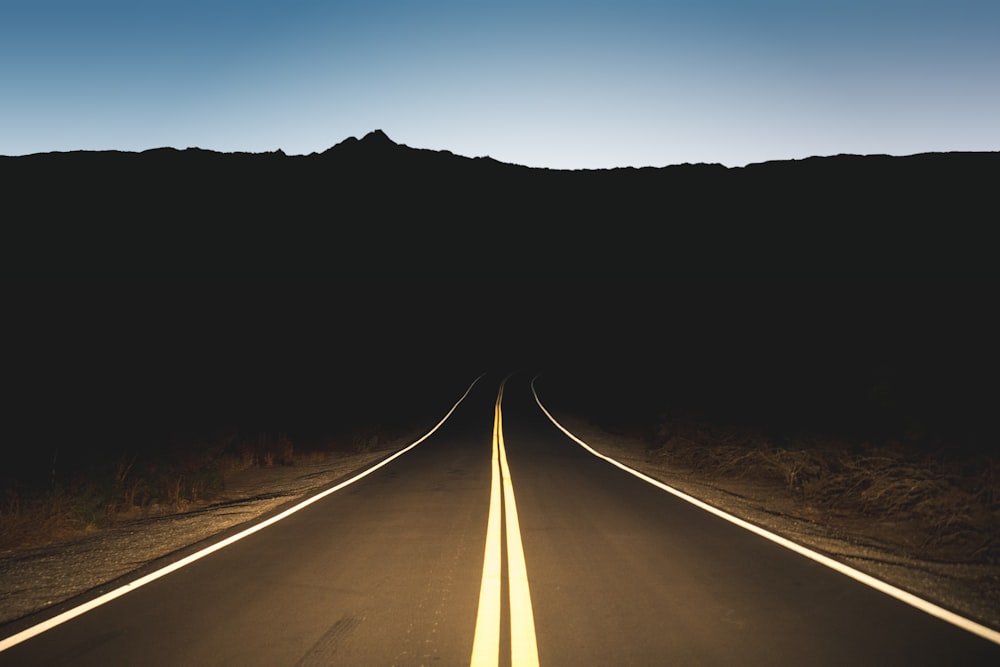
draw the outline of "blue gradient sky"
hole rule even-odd
[[[715,162],[736,166],[769,160],[846,153],[902,155],[928,151],[1000,150],[1000,3],[995,0],[743,0],[572,2],[457,2],[197,0],[0,0],[0,155],[83,149],[143,150],[163,146],[258,152],[281,149],[290,154],[308,154],[379,127],[399,143],[535,166],[585,168]]]

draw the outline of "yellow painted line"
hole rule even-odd
[[[501,502],[505,519],[511,634],[511,664],[518,667],[534,667],[538,665],[537,645],[529,587],[512,481],[503,438],[502,419],[502,400],[505,381],[500,388],[495,408],[491,466],[491,498],[488,522],[483,574],[471,664],[475,667],[488,666],[493,667],[499,664],[500,609],[501,541],[499,533]]]
[[[501,483],[497,474],[499,453],[497,431],[500,423],[496,417],[498,408],[495,408],[495,415],[491,463],[491,486],[489,512],[483,570],[471,664],[476,667],[497,665],[499,660],[501,605],[501,578],[502,572],[501,549]]]
[[[512,482],[503,439],[501,405],[498,399],[497,408],[497,435],[499,442],[499,460],[503,482],[503,494],[506,523],[509,594],[511,625],[511,664],[520,667],[533,667],[538,665],[537,645],[529,587]]]

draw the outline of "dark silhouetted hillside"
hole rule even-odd
[[[218,153],[199,149],[54,153],[0,158],[4,213],[5,392],[10,399],[7,444],[22,451],[108,450],[235,426],[249,433],[290,431],[296,441],[356,425],[438,412],[479,371],[543,370],[586,403],[634,424],[651,423],[666,408],[751,423],[779,432],[814,428],[891,438],[917,429],[927,443],[995,450],[997,271],[991,226],[1000,153],[939,153],[904,157],[840,155],[729,168],[708,164],[578,171],[542,170],[395,144],[379,130],[310,155]]]
[[[163,149],[132,153],[114,151],[54,153],[0,158],[7,218],[14,220],[5,270],[21,281],[59,274],[118,280],[123,275],[166,280],[209,278],[238,282],[255,275],[271,280],[376,275],[378,267],[392,267],[439,280],[501,280],[496,272],[518,266],[521,280],[531,275],[567,281],[678,280],[694,283],[763,280],[785,283],[805,278],[840,282],[982,279],[996,277],[982,234],[992,206],[992,185],[1000,171],[1000,153],[941,153],[901,157],[845,155],[763,163],[736,169],[707,164],[577,171],[535,169],[396,144],[379,130],[358,139],[352,137],[319,154],[298,156]]]

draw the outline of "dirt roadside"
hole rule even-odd
[[[224,492],[210,501],[188,507],[185,511],[135,519],[67,540],[26,549],[0,549],[0,624],[5,624],[58,604],[131,572],[151,562],[227,530],[255,520],[280,507],[317,491],[327,485],[384,457],[409,442],[397,441],[363,453],[316,456],[295,465],[251,468],[239,472],[227,481]]]
[[[555,418],[568,430],[597,451],[717,508],[823,554],[993,629],[1000,630],[1000,565],[980,565],[919,559],[908,555],[906,527],[889,520],[874,522],[869,517],[835,516],[813,516],[785,489],[749,478],[700,476],[668,466],[650,455],[645,444],[638,439],[617,434],[611,435],[584,420],[558,413]]]

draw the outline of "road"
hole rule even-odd
[[[54,627],[14,643],[0,653],[0,665],[508,665],[955,665],[1000,664],[1000,645],[924,612],[667,493],[590,454],[555,427],[539,407],[526,374],[482,377],[433,434],[386,465],[269,525]]]

